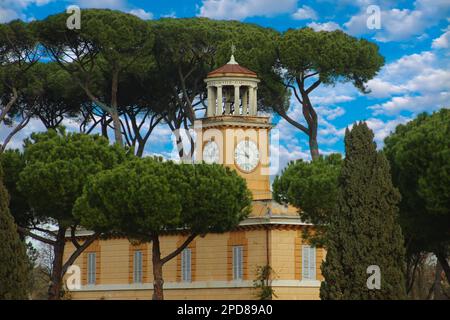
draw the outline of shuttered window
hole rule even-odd
[[[87,265],[87,280],[88,284],[95,284],[96,280],[96,253],[88,253],[87,258],[88,258]]]
[[[308,245],[303,245],[302,248],[302,279],[307,280],[316,280],[316,248]]]
[[[140,250],[134,252],[133,271],[133,279],[134,283],[142,283],[143,275],[143,255],[142,251],[138,251]]]
[[[191,258],[192,254],[191,249],[187,248],[182,251],[181,260],[182,281],[189,282],[192,280],[191,271]]]
[[[243,246],[233,246],[233,279],[236,280],[242,280],[243,278]]]

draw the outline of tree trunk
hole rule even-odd
[[[121,125],[118,112],[116,111],[118,110],[113,108],[113,110],[111,113],[111,118],[113,119],[114,135],[115,139],[115,143],[121,145],[119,146],[123,146],[123,142],[121,130]]]
[[[62,280],[62,275],[63,259],[65,243],[65,236],[66,228],[59,228],[57,235],[56,242],[54,245],[54,261],[53,261],[51,277],[48,292],[48,300],[60,300],[61,296]]]
[[[140,141],[139,140],[137,149],[136,154],[136,156],[140,158],[142,157],[145,150],[145,143],[144,141]]]
[[[111,117],[113,120],[114,131],[115,137],[115,142],[121,146],[123,146],[123,142],[121,130],[121,125],[119,117],[117,101],[118,81],[118,74],[119,72],[117,70],[113,72],[112,78],[111,99]]]
[[[450,285],[450,268],[449,264],[447,260],[447,256],[441,252],[437,252],[435,253],[440,264],[445,273],[448,282]]]
[[[309,97],[302,89],[303,105],[303,112],[305,119],[308,124],[308,128],[309,132],[308,136],[309,138],[309,144],[311,157],[313,161],[318,159],[320,155],[319,150],[317,139],[318,119],[317,115],[309,99]]]
[[[319,158],[320,155],[317,140],[317,132],[314,136],[312,135],[309,136],[309,144],[311,156],[313,161]]]
[[[154,285],[153,300],[164,300],[163,289],[163,283],[164,283],[162,270],[163,264],[161,260],[161,256],[159,238],[158,236],[152,236],[152,259],[154,279]]]

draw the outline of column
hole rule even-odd
[[[231,93],[229,89],[228,88],[225,92],[225,115],[227,115],[231,114],[230,110],[231,102]]]
[[[240,115],[240,87],[239,85],[235,85],[234,88],[234,114],[236,115]]]
[[[211,117],[214,115],[215,105],[214,95],[213,91],[214,91],[212,86],[208,86],[207,91],[208,89],[208,101],[206,117]]]
[[[223,111],[223,101],[222,90],[222,86],[218,85],[220,86],[217,86],[217,108],[216,115],[222,115]]]
[[[242,100],[242,113],[243,115],[247,115],[248,109],[248,92],[249,88],[250,87],[246,86],[243,93]]]
[[[257,87],[255,87],[253,88],[254,92],[254,99],[253,114],[256,115],[257,115]]]
[[[253,87],[249,87],[249,104],[248,102],[249,108],[249,115],[253,115],[254,96],[254,92],[255,92]]]

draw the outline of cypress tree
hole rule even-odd
[[[27,291],[29,284],[29,277],[30,265],[27,257],[25,244],[20,238],[13,218],[9,211],[9,197],[6,189],[3,184],[3,174],[0,166],[0,300],[14,300],[27,299]]]
[[[382,153],[377,152],[373,133],[368,127],[366,123],[359,123],[354,126],[351,131],[346,130],[345,141],[346,157],[339,179],[339,192],[336,210],[331,219],[327,239],[327,257],[322,266],[322,272],[325,279],[321,287],[320,294],[322,299],[401,299],[405,297],[404,278],[404,241],[398,221],[398,204],[400,200],[400,194],[392,183],[388,161]],[[366,282],[371,275],[366,268],[374,264],[380,268],[381,284],[380,289],[369,289]]]

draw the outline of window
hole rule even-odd
[[[316,280],[316,248],[308,245],[303,245],[302,248],[302,279],[307,280]]]
[[[233,246],[233,261],[232,259],[233,265],[233,279],[236,280],[242,280],[243,278],[243,246]]]
[[[87,281],[88,284],[95,284],[96,282],[96,253],[88,253],[87,258],[88,258],[87,265],[87,270],[88,274]]]
[[[142,251],[139,250],[134,252],[133,269],[133,282],[136,283],[142,283],[143,277],[143,255]]]
[[[182,281],[189,282],[192,280],[191,273],[191,258],[192,254],[191,249],[187,248],[186,248],[182,251],[181,258],[181,265],[182,277]]]

